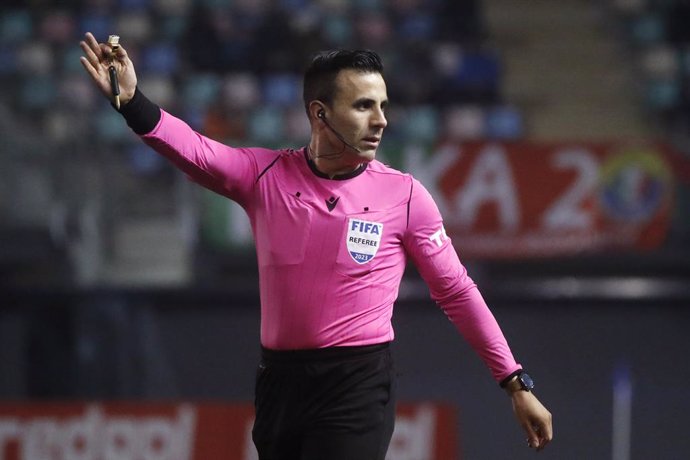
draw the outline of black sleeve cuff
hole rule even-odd
[[[512,373],[502,380],[499,384],[500,388],[505,388],[505,387],[511,379],[523,373],[523,369],[518,369],[518,370]]]
[[[138,135],[143,135],[152,131],[160,121],[161,115],[159,106],[150,101],[137,87],[131,100],[121,107],[119,111],[125,119],[128,126]]]

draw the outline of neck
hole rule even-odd
[[[354,164],[343,162],[343,156],[345,152],[336,152],[325,154],[319,154],[312,144],[307,145],[307,153],[309,157],[313,162],[317,170],[331,178],[340,175],[351,173],[361,167],[363,163],[361,162]]]

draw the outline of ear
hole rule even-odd
[[[310,119],[319,120],[324,119],[326,115],[325,106],[321,101],[315,100],[309,103],[308,110],[309,115]]]

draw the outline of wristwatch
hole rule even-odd
[[[501,385],[509,394],[511,394],[517,391],[525,391],[529,392],[533,390],[534,386],[534,382],[530,376],[523,370],[521,370],[504,380]]]

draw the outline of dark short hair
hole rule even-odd
[[[303,98],[306,111],[311,101],[318,100],[330,105],[333,101],[336,89],[335,82],[338,73],[343,70],[352,69],[365,73],[383,73],[383,65],[379,56],[376,52],[369,50],[328,50],[315,54],[304,73],[303,90]]]

